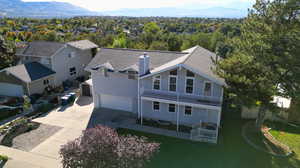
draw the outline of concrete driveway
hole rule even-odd
[[[19,156],[16,151],[9,151],[9,148],[2,150],[7,150],[6,154],[7,153],[11,153],[11,155],[7,154],[13,159],[7,163],[5,167],[22,167],[22,163],[23,161],[23,165],[30,164],[33,166],[47,168],[54,167],[53,165],[59,165],[55,167],[60,167],[59,151],[60,147],[68,142],[68,141],[73,140],[81,135],[82,131],[86,129],[93,111],[93,103],[91,97],[79,97],[76,101],[72,106],[55,109],[46,115],[35,119],[33,121],[45,124],[53,125],[58,126],[63,128],[34,148],[29,152],[19,151],[18,149]],[[43,164],[43,160],[47,160],[49,164]],[[30,157],[32,161],[28,161],[28,157]],[[10,150],[16,150],[15,148]],[[21,159],[25,157],[27,159]]]

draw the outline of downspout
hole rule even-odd
[[[26,86],[28,91],[27,92],[27,93],[29,97],[30,95],[29,83],[26,82]]]
[[[179,111],[180,113],[179,108],[179,94],[177,91],[177,99],[176,103],[177,101],[176,107],[177,105],[177,133],[179,130]]]
[[[140,78],[138,74],[138,118],[140,118]]]

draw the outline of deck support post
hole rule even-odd
[[[140,114],[141,120],[141,125],[143,125],[143,100],[141,99],[140,103],[141,103],[140,107],[141,106],[140,112],[142,113]]]

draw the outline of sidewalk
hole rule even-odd
[[[0,145],[0,154],[2,154],[10,157],[9,158],[8,162],[5,164],[5,168],[29,168],[59,168],[60,166],[61,165],[59,160],[44,156],[31,153],[32,152],[27,152],[12,148]]]

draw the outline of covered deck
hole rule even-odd
[[[163,93],[150,91],[144,91],[141,96],[141,102],[146,101],[154,101],[169,104],[175,104],[177,107],[176,115],[176,119],[177,131],[179,131],[179,127],[181,122],[181,119],[178,110],[180,106],[189,106],[204,109],[213,110],[218,112],[217,121],[218,122],[211,122],[201,121],[199,118],[199,122],[196,123],[191,126],[192,128],[190,132],[190,139],[196,141],[201,141],[206,142],[217,143],[218,135],[218,131],[220,123],[221,107],[221,101],[211,98],[211,99],[200,96],[194,96],[174,94]],[[140,119],[141,117],[141,124],[143,124],[143,119],[144,115],[143,110],[143,103],[141,103],[141,110],[139,116]]]

